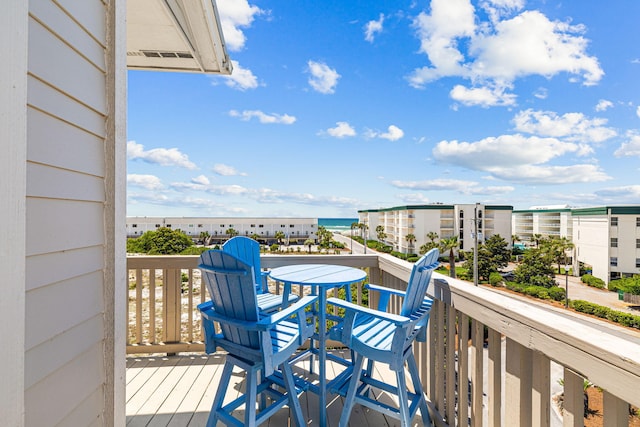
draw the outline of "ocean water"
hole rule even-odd
[[[318,226],[323,226],[328,230],[334,232],[339,232],[346,231],[350,230],[352,223],[357,223],[359,218],[318,218]]]

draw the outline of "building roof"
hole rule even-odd
[[[576,209],[571,210],[573,216],[603,215],[607,215],[608,213],[618,215],[640,215],[640,205],[627,205],[625,206],[603,206],[586,208]]]
[[[162,71],[193,72],[230,75],[232,71],[232,66],[227,53],[218,13],[214,0],[195,1],[191,0],[136,0],[127,2],[127,69],[136,69]]]
[[[370,213],[381,212],[395,211],[406,210],[450,210],[454,209],[456,205],[432,204],[426,205],[410,205],[376,209],[358,210],[358,213],[363,213],[372,212]],[[513,210],[513,206],[505,205],[483,205],[485,210]]]

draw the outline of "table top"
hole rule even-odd
[[[275,268],[269,271],[269,276],[274,280],[293,284],[304,285],[329,286],[337,286],[349,284],[361,281],[366,277],[366,272],[357,268],[346,266],[322,264],[296,264]]]

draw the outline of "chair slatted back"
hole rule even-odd
[[[254,279],[258,292],[262,292],[262,283],[260,259],[260,244],[254,239],[242,236],[235,236],[223,244],[222,249],[225,252],[235,256],[250,265],[254,266]]]
[[[241,321],[255,322],[259,320],[259,313],[256,295],[253,267],[232,255],[220,250],[210,250],[201,254],[199,267],[212,300],[214,310],[218,313],[227,317]],[[252,331],[228,324],[221,324],[222,333],[225,339],[235,344],[253,349],[260,349],[260,338],[258,332]]]
[[[424,255],[414,264],[408,284],[405,297],[401,309],[400,315],[409,317],[417,311],[422,306],[433,271],[438,265],[439,249],[432,249]]]

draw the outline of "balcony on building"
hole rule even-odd
[[[640,407],[640,333],[560,309],[550,308],[435,273],[428,293],[435,301],[431,314],[427,343],[416,343],[415,354],[435,426],[499,425],[516,426],[583,426],[583,384],[588,380],[602,389],[604,397],[603,425],[627,426],[630,404]],[[224,359],[224,353],[204,354],[197,304],[209,298],[201,285],[196,256],[132,256],[127,258],[129,296],[128,302],[127,389],[127,422],[184,426],[205,425]],[[403,290],[409,278],[411,264],[386,254],[369,253],[362,255],[261,255],[262,267],[266,269],[297,263],[325,263],[346,265],[367,270],[369,282]],[[397,425],[391,418],[361,408],[355,422],[365,425]],[[317,425],[317,397],[303,393],[300,400],[309,426]],[[337,425],[342,409],[343,398],[329,398],[328,425]],[[563,392],[563,413],[554,403],[559,391]],[[286,424],[288,413],[286,407],[278,419]],[[395,312],[400,308],[400,302],[394,299],[390,305]],[[358,287],[356,301],[362,303],[362,288]],[[344,353],[338,342],[332,351]],[[271,283],[273,293],[281,290]],[[242,376],[235,379],[242,384]]]

